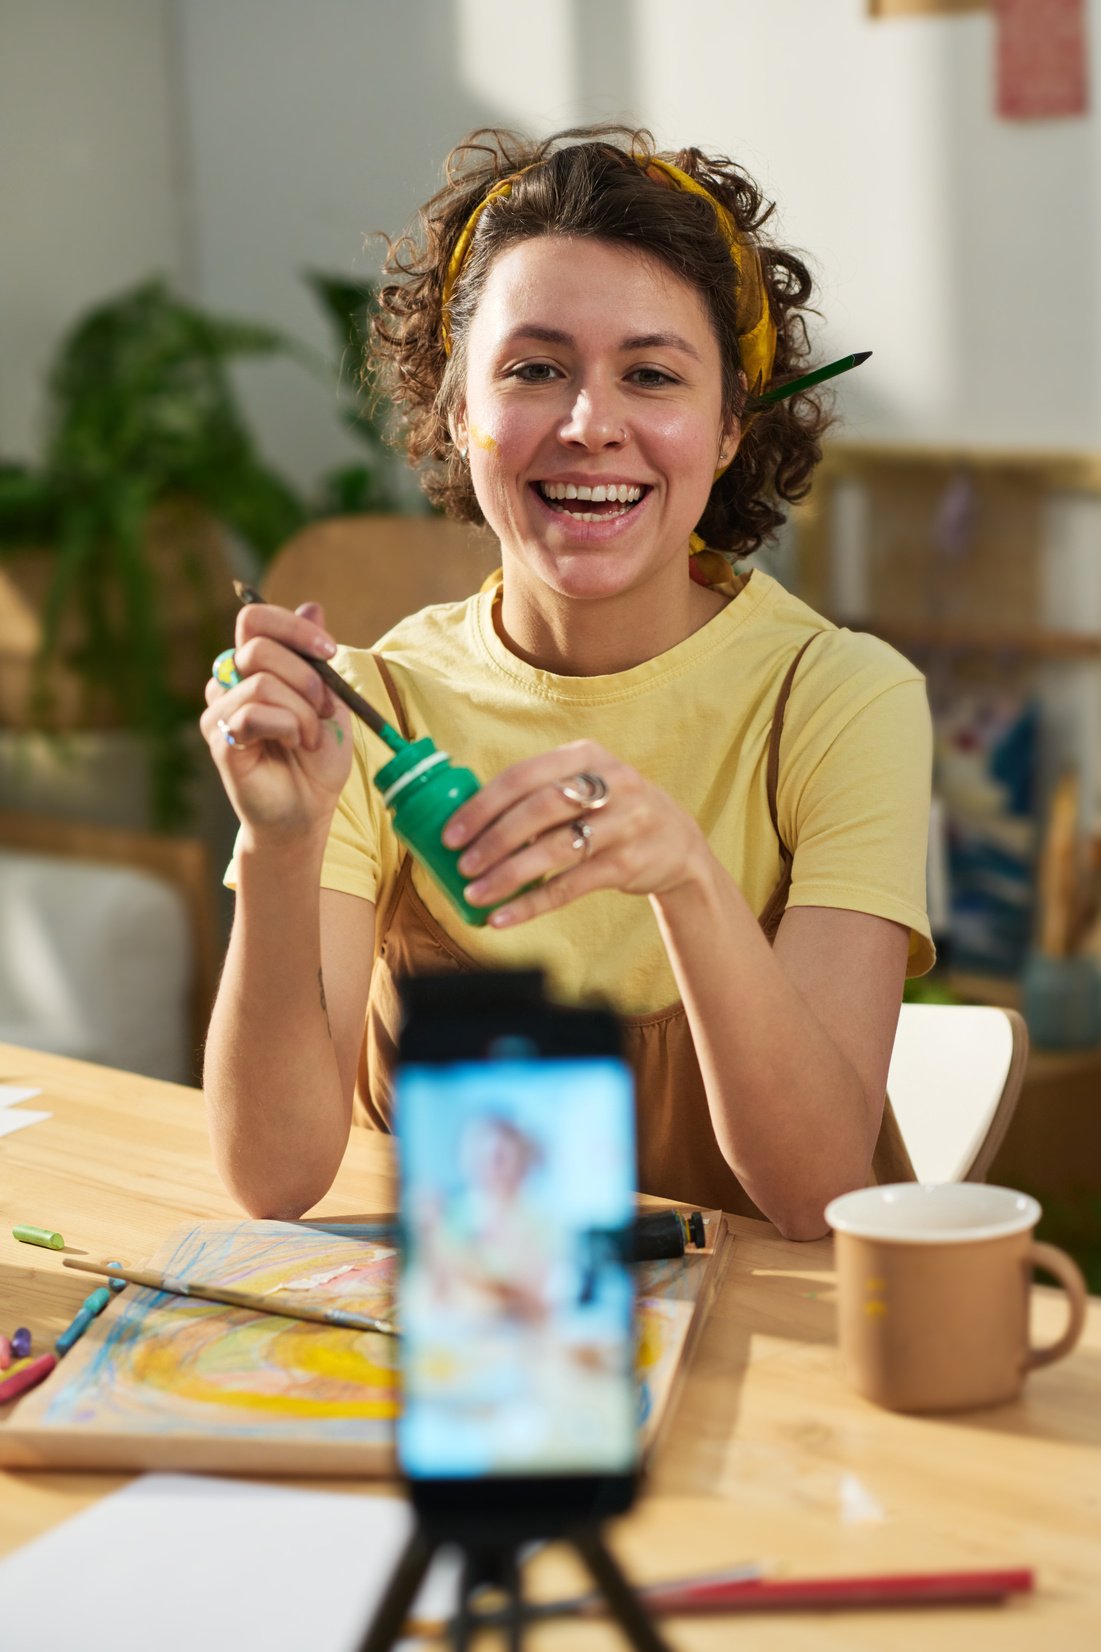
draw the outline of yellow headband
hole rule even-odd
[[[757,249],[739,237],[735,222],[729,211],[700,183],[670,162],[654,157],[645,168],[650,176],[656,168],[678,188],[708,201],[714,211],[737,274],[737,316],[739,357],[750,395],[760,394],[772,375],[777,340],[776,329],[771,317]]]
[[[445,353],[450,356],[452,349],[450,318],[451,303],[455,288],[464,266],[480,216],[490,203],[511,193],[512,185],[526,172],[533,169],[529,166],[505,178],[491,189],[470,214],[457,240],[446,271],[441,294],[441,337]]]
[[[759,394],[768,383],[772,373],[777,337],[768,304],[757,249],[740,238],[730,212],[702,185],[672,163],[656,158],[639,162],[650,177],[656,168],[677,188],[707,200],[712,206],[738,275],[737,296],[739,357],[750,395]],[[467,258],[480,216],[490,203],[509,194],[514,183],[533,167],[526,167],[497,183],[472,211],[457,240],[445,274],[441,297],[441,338],[446,355],[452,354],[450,311],[453,295]]]

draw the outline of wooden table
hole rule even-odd
[[[612,1534],[613,1544],[637,1580],[717,1568],[745,1559],[766,1559],[789,1576],[1033,1565],[1038,1592],[1003,1606],[682,1620],[669,1625],[670,1639],[684,1648],[831,1649],[943,1649],[1095,1648],[1101,1644],[1101,1301],[1093,1301],[1085,1340],[1069,1359],[1031,1377],[1022,1401],[946,1420],[900,1417],[877,1409],[846,1391],[836,1369],[831,1245],[785,1243],[764,1223],[733,1218],[734,1256],[641,1504]],[[30,1326],[37,1346],[48,1347],[87,1293],[87,1279],[62,1270],[58,1254],[17,1244],[9,1231],[17,1220],[59,1228],[69,1243],[97,1254],[146,1255],[175,1224],[234,1213],[210,1165],[200,1094],[192,1090],[0,1044],[0,1082],[40,1086],[51,1119],[0,1139],[0,1321]],[[125,1476],[0,1472],[0,1555],[122,1485]],[[367,1132],[355,1132],[340,1174],[320,1210],[335,1219],[392,1207],[389,1143]],[[540,1628],[529,1644],[587,1649],[622,1644],[606,1625],[574,1623]],[[533,1585],[550,1590],[579,1581],[565,1552],[550,1551],[535,1563]],[[1059,1295],[1042,1291],[1033,1316],[1040,1336],[1051,1339],[1063,1317]]]

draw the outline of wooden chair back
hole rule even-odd
[[[266,600],[293,608],[308,600],[323,604],[328,628],[339,641],[358,647],[371,646],[400,619],[428,605],[459,600],[475,593],[500,560],[496,542],[488,532],[435,516],[362,515],[324,520],[305,528],[278,551],[261,584]]]

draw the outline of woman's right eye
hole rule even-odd
[[[521,364],[512,370],[512,376],[525,383],[549,383],[558,371],[550,362],[528,362]]]

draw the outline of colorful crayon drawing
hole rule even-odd
[[[392,1423],[400,1403],[396,1365],[400,1347],[394,1338],[254,1312],[131,1286],[117,1297],[66,1358],[55,1378],[25,1400],[0,1435],[0,1462],[24,1466],[169,1467],[361,1474],[392,1473]],[[313,1305],[334,1306],[379,1317],[391,1312],[398,1257],[385,1229],[358,1224],[339,1233],[279,1222],[210,1222],[179,1231],[148,1260],[151,1268],[278,1298],[290,1292]],[[704,1307],[701,1297],[712,1257],[690,1256],[681,1261],[650,1263],[640,1270],[639,1331],[639,1418],[644,1449],[665,1415],[691,1330]]]

